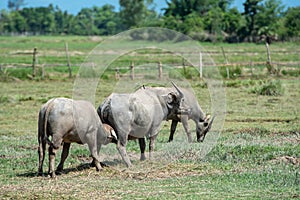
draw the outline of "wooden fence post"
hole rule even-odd
[[[65,47],[67,62],[68,70],[69,74],[69,78],[73,77],[72,76],[72,73],[70,61],[68,50],[68,44],[69,43],[65,42]]]
[[[251,59],[250,62],[251,76],[255,75],[253,73],[253,64]]]
[[[204,78],[203,77],[203,67],[202,56],[202,52],[200,52],[199,57],[199,65],[200,75],[200,79]]]
[[[270,52],[269,45],[266,41],[267,56],[267,63],[271,64],[271,59]]]
[[[225,61],[226,67],[227,79],[230,79],[230,72],[228,66],[229,63],[226,55],[223,47],[221,47],[223,56]]]
[[[186,74],[186,68],[185,61],[183,55],[182,56],[182,61],[183,73]]]
[[[37,48],[35,47],[33,51],[33,55],[32,70],[32,77],[35,77],[36,75],[36,70],[37,56],[36,58],[37,54]]]
[[[271,58],[270,54],[269,43],[267,42],[264,44],[266,45],[267,53],[267,59],[266,66],[270,74],[275,74],[279,72],[274,68],[274,67],[271,62]]]
[[[226,67],[227,79],[231,79],[230,78],[229,68],[227,67]]]
[[[134,64],[132,61],[130,68],[130,74],[131,80],[134,80],[135,77],[134,72]]]
[[[120,77],[120,75],[119,68],[116,68],[115,71],[115,78],[117,81]]]
[[[225,60],[225,62],[228,66],[229,63],[226,55],[223,47],[221,47],[223,56]]]
[[[162,65],[160,61],[158,63],[158,78],[161,79],[162,79]]]
[[[45,75],[44,66],[46,64],[44,64],[40,67],[42,67],[41,77],[43,81]]]

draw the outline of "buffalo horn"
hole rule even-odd
[[[174,82],[173,81],[171,82],[172,84],[178,92],[180,96],[181,99],[183,96],[183,94]]]
[[[206,133],[211,129],[213,121],[214,121],[215,117],[214,115],[213,118],[212,118],[207,126],[204,131]]]

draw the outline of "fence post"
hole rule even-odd
[[[43,81],[45,75],[44,66],[46,64],[44,64],[40,67],[42,67],[42,72],[41,77]]]
[[[221,47],[223,56],[225,61],[226,67],[227,79],[230,79],[230,77],[228,65],[229,63],[227,58],[223,47]]]
[[[227,67],[226,67],[227,79],[231,79],[230,78],[229,68]]]
[[[134,63],[132,62],[130,66],[130,74],[131,80],[134,80],[134,75],[135,77],[134,72]]]
[[[229,63],[227,58],[223,47],[221,47],[223,56],[225,60],[225,62],[228,66]]]
[[[120,75],[119,68],[116,68],[115,71],[115,78],[117,81],[120,77]]]
[[[65,42],[65,47],[67,62],[68,70],[69,74],[69,78],[73,77],[72,76],[72,73],[70,61],[68,50],[68,44],[69,43]]]
[[[158,78],[161,79],[162,79],[162,65],[160,61],[158,63]]]
[[[269,43],[267,42],[264,44],[266,45],[267,53],[267,61],[266,66],[270,74],[273,74],[278,73],[276,69],[274,67],[271,62],[271,58],[270,54]]]
[[[255,75],[253,73],[253,64],[251,59],[250,62],[251,76]]]
[[[204,78],[203,77],[203,69],[202,56],[202,52],[200,52],[199,57],[199,65],[200,75],[200,79]]]
[[[36,58],[37,54],[37,48],[35,47],[33,51],[33,56],[32,71],[32,77],[35,77],[36,75],[36,70],[37,56]]]
[[[266,41],[267,56],[267,63],[271,64],[271,59],[270,52],[269,45]]]

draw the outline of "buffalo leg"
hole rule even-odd
[[[49,169],[48,174],[53,178],[55,178],[56,174],[55,176],[54,164],[55,166],[55,156],[58,149],[57,147],[56,149],[52,143],[49,147]]]
[[[93,159],[92,163],[95,164],[96,168],[97,172],[98,171],[102,170],[102,168],[100,164],[100,160],[98,152],[100,151],[101,145],[98,146],[97,143],[97,138],[89,138],[91,139],[87,142],[88,144],[89,149]],[[91,135],[93,135],[92,133]]]
[[[119,138],[120,137],[117,143],[117,148],[121,156],[127,167],[131,167],[132,165],[127,153],[126,149],[127,139],[128,135],[127,137],[126,134],[119,134]]]
[[[63,146],[63,150],[61,155],[61,159],[56,171],[58,172],[62,172],[63,170],[64,163],[66,159],[68,156],[70,147],[70,143],[64,143]]]
[[[152,157],[153,149],[154,151],[156,136],[158,135],[153,135],[155,136],[150,137],[149,148],[149,159],[153,158]]]
[[[41,139],[39,142],[38,152],[39,156],[39,162],[38,175],[41,176],[43,175],[43,164],[45,156],[46,141],[45,141]]]
[[[141,161],[146,160],[145,153],[146,143],[145,142],[145,138],[139,138],[139,143],[141,154],[140,159]]]
[[[186,116],[181,118],[183,119],[181,121],[182,123],[188,138],[188,142],[191,143],[192,143],[193,140],[192,139],[191,134],[188,123],[188,119]]]
[[[178,122],[179,121],[172,120],[171,126],[169,139],[168,142],[169,142],[173,141],[173,137],[176,130],[176,129]]]

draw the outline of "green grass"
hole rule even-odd
[[[9,70],[10,75],[19,78],[24,79],[28,78],[27,74],[31,74],[32,58],[33,48],[37,48],[38,53],[37,58],[37,62],[38,66],[45,66],[46,77],[57,76],[68,71],[67,66],[67,60],[65,50],[65,44],[67,41],[73,74],[76,74],[80,65],[94,48],[107,38],[103,37],[64,36],[46,36],[24,37],[8,37],[2,36],[0,39],[0,55],[1,61],[0,65],[4,67],[14,67]],[[244,43],[240,44],[208,43],[200,43],[206,53],[203,57],[211,57],[218,66],[226,63],[222,51],[223,48],[229,63],[229,74],[230,78],[236,78],[242,76],[251,76],[260,78],[262,75],[266,75],[266,66],[261,64],[250,67],[251,63],[259,62],[262,63],[266,62],[266,49],[264,44],[254,44]],[[113,76],[114,68],[128,68],[132,62],[137,66],[149,63],[157,63],[159,60],[163,65],[180,66],[184,63],[181,56],[175,55],[171,52],[165,49],[140,49],[146,42],[136,41],[131,43],[137,50],[125,54],[117,58],[109,67],[109,77]],[[288,62],[299,62],[299,52],[298,45],[293,43],[274,43],[270,45],[272,61],[277,68],[277,62],[282,63],[279,67],[281,71],[281,75],[288,76],[299,76],[299,66],[295,65],[292,67],[289,66]],[[226,67],[220,67],[220,71],[223,77],[227,78]],[[188,78],[193,78],[198,77],[197,73],[188,73],[184,75]],[[112,44],[112,50],[117,50],[119,43],[117,44]],[[241,67],[230,66],[230,64],[243,63]],[[161,47],[168,45],[168,43],[162,43]],[[26,67],[29,69],[20,69],[20,67]],[[184,64],[189,65],[186,60]],[[174,49],[178,45],[175,43]]]
[[[0,85],[0,193],[1,199],[83,199],[87,198],[120,199],[242,199],[285,199],[300,198],[300,157],[299,134],[300,110],[300,83],[297,77],[290,75],[275,76],[274,79],[280,81],[284,92],[279,96],[267,96],[251,92],[251,90],[265,80],[268,75],[265,66],[257,67],[252,76],[243,77],[248,67],[242,68],[242,76],[224,80],[226,95],[226,117],[222,132],[214,148],[203,158],[198,154],[199,147],[209,145],[209,140],[217,132],[211,131],[203,144],[186,144],[187,139],[181,123],[177,128],[173,143],[167,143],[171,121],[165,122],[158,136],[155,148],[155,159],[140,162],[138,143],[130,141],[127,147],[134,166],[128,170],[122,161],[114,144],[109,144],[101,149],[100,156],[107,165],[101,172],[87,166],[91,159],[87,146],[71,144],[71,151],[65,165],[65,173],[53,181],[48,177],[36,177],[38,158],[37,149],[37,117],[41,105],[51,98],[62,96],[72,98],[75,77],[68,79],[66,67],[56,66],[47,68],[48,77],[44,80],[15,79],[11,77],[26,76],[30,71],[8,68]],[[16,38],[0,37],[0,56],[10,62],[20,63],[29,58],[6,53],[26,50],[31,51],[33,45],[44,51],[64,51],[64,41],[68,41],[70,52],[77,48],[83,53],[74,53],[72,58],[80,62],[90,50],[99,43],[95,38],[83,37],[22,37]],[[193,77],[187,81],[195,88],[196,96],[204,111],[210,111],[211,101],[206,83],[197,79],[199,75],[192,67],[169,72],[174,78],[180,79],[184,75]],[[217,62],[223,63],[221,45],[226,51],[253,51],[253,61],[264,58],[264,45],[244,44],[202,44],[206,49],[217,53],[212,55]],[[118,81],[114,79],[114,71],[108,71],[98,85],[95,96],[95,106],[98,106],[113,90],[122,90],[130,81]],[[126,54],[110,67],[129,64],[132,58],[147,64],[149,51],[141,50],[139,58]],[[295,44],[278,44],[271,45],[271,49],[291,51],[298,48]],[[49,63],[64,63],[65,55],[63,53],[58,55],[52,54],[53,61],[49,58]],[[144,79],[135,81],[134,88],[149,81],[149,85],[153,84],[160,85],[159,81]],[[174,159],[161,155],[167,147],[167,152],[175,152]],[[229,59],[237,61],[249,58],[239,55]],[[45,157],[44,172],[48,170],[48,156]],[[194,123],[190,122],[193,138],[195,138]],[[57,166],[61,152],[60,150],[55,160]],[[46,60],[49,55],[44,54],[39,60]],[[164,60],[172,62],[172,57],[166,56]],[[284,55],[289,59],[294,59],[294,55]],[[181,156],[181,148],[188,148]],[[74,71],[78,72],[78,66],[74,66]]]
[[[101,156],[110,167],[105,168],[101,173],[92,168],[87,167],[87,163],[91,160],[86,146],[73,144],[65,166],[65,173],[55,180],[51,180],[47,177],[36,177],[37,167],[37,114],[40,107],[46,100],[56,96],[63,96],[72,97],[73,80],[63,81],[29,81],[1,83],[0,124],[0,161],[1,173],[0,177],[1,197],[6,198],[35,198],[39,199],[60,198],[92,198],[99,195],[103,197],[128,199],[137,198],[164,199],[183,198],[193,199],[248,198],[255,199],[266,198],[299,198],[299,188],[300,176],[299,165],[300,161],[299,154],[299,108],[294,106],[298,104],[300,92],[294,88],[299,88],[299,81],[291,79],[282,81],[286,91],[284,95],[276,98],[249,94],[248,90],[243,89],[243,79],[240,87],[226,87],[227,99],[227,115],[224,130],[217,144],[209,154],[203,159],[188,156],[165,163],[154,161],[138,162],[138,143],[130,141],[127,148],[129,152],[135,152],[136,156],[132,157],[134,166],[132,169],[126,169],[114,145],[111,144],[103,148]],[[170,122],[164,125],[157,141],[156,152],[166,145]],[[101,90],[102,94],[97,93],[97,104],[101,102],[105,96],[109,94],[109,87],[113,87],[108,80],[101,82],[102,86],[108,90]],[[174,139],[187,138],[180,124]],[[205,96],[197,94],[200,102],[205,102]],[[286,157],[296,159],[295,165],[289,161]],[[44,168],[45,173],[48,165],[46,158]],[[57,165],[59,161],[60,152],[56,160]],[[241,105],[246,105],[241,110]],[[292,96],[292,100],[286,102]],[[113,155],[113,159],[108,159]]]

